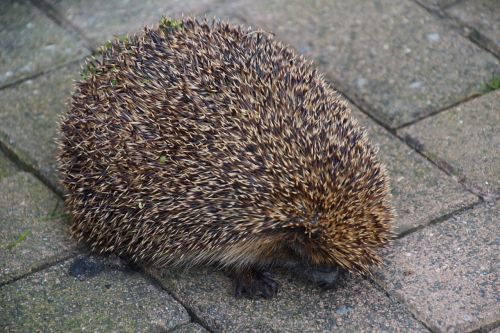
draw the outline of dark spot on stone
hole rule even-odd
[[[411,146],[417,150],[420,151],[424,150],[423,149],[423,144],[417,139],[407,134],[407,135],[404,136],[404,140]]]
[[[81,280],[88,278],[93,277],[99,274],[104,271],[105,267],[102,263],[91,257],[84,257],[75,259],[68,270],[68,274]]]
[[[112,285],[110,284],[105,284],[105,287],[106,289],[110,289]]]

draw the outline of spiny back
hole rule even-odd
[[[218,262],[223,265],[251,265],[259,262],[276,260],[270,253],[284,253],[284,245],[277,244],[286,234],[303,245],[312,261],[319,264],[328,260],[356,270],[364,270],[368,264],[379,260],[374,249],[388,241],[392,212],[387,200],[388,188],[386,176],[362,130],[351,117],[347,106],[305,59],[267,34],[220,23],[186,19],[181,22],[164,20],[157,29],[145,29],[144,33],[105,44],[101,57],[90,62],[74,93],[70,112],[65,115],[61,125],[60,172],[68,193],[66,199],[74,220],[72,231],[77,238],[87,240],[93,248],[129,254],[134,258],[166,263]]]

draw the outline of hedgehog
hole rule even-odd
[[[61,117],[58,160],[61,181],[65,189],[65,202],[72,220],[71,233],[78,241],[84,241],[95,251],[126,256],[129,260],[161,268],[206,265],[228,272],[235,281],[235,296],[271,298],[277,293],[278,285],[268,270],[274,266],[295,264],[323,272],[341,270],[363,274],[382,262],[378,251],[392,239],[393,209],[391,205],[388,175],[363,129],[352,116],[347,103],[310,62],[269,33],[217,20],[189,18],[177,20],[163,18],[157,26],[108,42],[88,61],[74,90],[69,110]]]

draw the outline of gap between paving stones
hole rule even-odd
[[[464,189],[478,197],[480,200],[477,204],[481,202],[487,201],[483,194],[480,190],[475,188],[472,184],[467,184],[467,179],[465,174],[461,174],[456,171],[455,168],[446,161],[442,159],[437,156],[433,156],[433,159],[425,154],[423,147],[421,147],[421,144],[411,137],[407,135],[404,135],[396,133],[393,133],[398,139],[402,141],[408,146],[415,151],[421,156],[442,171],[458,182]],[[461,104],[457,104],[457,106]]]
[[[421,149],[412,144],[403,137],[396,133],[403,127],[409,126],[423,119],[430,117],[476,98],[483,96],[483,94],[474,95],[454,104],[444,108],[434,113],[403,126],[394,129],[389,127],[366,111],[364,107],[363,108],[364,103],[359,104],[359,101],[347,95],[343,91],[336,89],[339,93],[371,120],[382,127],[396,139],[400,141],[414,151],[420,156],[442,171],[456,181],[466,190],[476,196],[482,201],[484,199],[481,195],[474,191],[461,180],[459,176],[451,172],[449,168],[444,167],[447,163],[443,161],[435,161],[426,156]],[[403,232],[404,235],[420,229],[425,226],[419,226],[419,227]],[[434,221],[454,213],[454,212],[451,212],[435,219]],[[455,211],[455,212],[460,211],[465,208],[461,208]],[[426,224],[427,225],[433,222],[432,221]],[[400,238],[401,234],[397,236]]]
[[[56,24],[66,31],[82,40],[86,44],[85,46],[89,49],[93,49],[94,41],[87,37],[81,29],[74,25],[61,14],[58,9],[49,3],[44,0],[26,0],[31,4],[36,7],[47,16]]]
[[[90,252],[80,245],[76,248],[74,253],[69,254],[58,259],[53,261],[47,262],[41,265],[27,273],[17,276],[13,278],[0,283],[0,288],[4,286],[15,282],[28,277],[37,273],[45,270],[51,267],[59,264],[67,260],[69,260],[83,254],[87,254]]]

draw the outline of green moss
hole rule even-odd
[[[118,81],[114,78],[110,80],[112,86],[116,86],[118,82],[116,82]]]
[[[111,49],[113,45],[112,43],[113,42],[109,40],[106,42],[98,48],[98,51],[101,53],[103,53]]]
[[[500,75],[493,75],[490,79],[489,81],[485,82],[482,86],[481,90],[485,92],[488,92],[500,89]]]
[[[159,163],[164,164],[165,164],[167,159],[166,156],[162,155],[161,157],[160,155],[159,162]]]
[[[30,233],[30,231],[31,230],[27,229],[20,234],[19,235],[16,240],[9,244],[7,246],[8,249],[12,249],[13,248],[24,241]]]
[[[160,28],[168,29],[171,30],[182,29],[183,27],[182,22],[179,21],[174,19],[170,19],[166,17],[162,17],[160,20]]]
[[[94,64],[93,63],[89,63],[86,68],[84,68],[81,74],[81,76],[83,80],[87,80],[88,79],[90,75],[96,74],[97,71]]]

